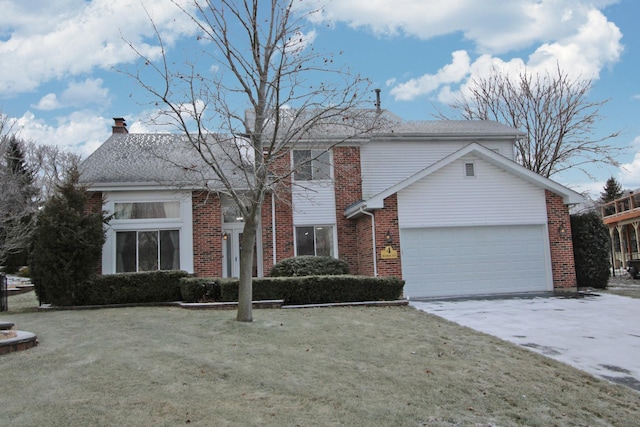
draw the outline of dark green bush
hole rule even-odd
[[[328,256],[300,256],[286,259],[285,259],[274,265],[270,272],[270,277],[286,277],[309,276],[338,275],[344,275],[349,274],[349,265],[344,261]]]
[[[104,212],[89,212],[87,208],[90,199],[85,187],[78,185],[78,172],[72,170],[63,184],[58,187],[55,195],[48,200],[38,215],[32,241],[30,268],[31,279],[40,302],[45,302],[62,306],[75,304],[77,288],[97,274],[99,267],[105,235],[104,226],[108,219]]]
[[[610,253],[609,233],[599,214],[595,212],[588,212],[588,213],[571,216],[571,223],[576,274],[578,287],[589,287],[605,289],[611,274],[609,261]]]
[[[153,303],[177,301],[181,300],[181,291],[180,280],[189,274],[183,271],[154,271],[152,272],[126,273],[98,276],[91,280],[83,283],[77,287],[76,298],[72,305],[97,305],[120,304]]]
[[[277,277],[253,278],[253,300],[274,300],[283,299],[285,305],[313,304],[370,301],[391,301],[401,297],[404,281],[394,277],[377,277],[341,275],[337,276]],[[226,279],[219,281],[221,301],[238,301],[238,280]]]
[[[185,302],[203,302],[220,301],[220,287],[216,278],[187,277],[180,280],[180,284],[181,300]]]

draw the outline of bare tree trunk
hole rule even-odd
[[[245,220],[241,241],[240,260],[239,291],[237,317],[236,321],[249,322],[253,321],[252,309],[253,295],[252,279],[253,273],[253,263],[258,222],[261,211],[261,207],[257,205],[257,211],[254,215],[250,215]]]

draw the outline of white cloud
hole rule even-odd
[[[33,90],[42,83],[50,80],[89,72],[96,68],[107,68],[135,60],[137,56],[126,44],[123,39],[132,43],[144,54],[156,59],[160,52],[154,41],[150,19],[140,2],[128,0],[94,0],[89,2],[82,0],[45,1],[29,2],[15,0],[3,5],[3,16],[0,20],[0,40],[0,55],[3,59],[0,63],[0,94],[7,96]],[[171,46],[179,37],[193,32],[193,25],[183,13],[171,3],[164,0],[143,0],[144,5],[167,44]],[[181,0],[186,6],[187,0]]]
[[[64,117],[59,117],[56,126],[52,126],[28,111],[22,117],[11,119],[14,128],[21,138],[51,145],[55,145],[72,152],[79,154],[84,158],[90,154],[108,138],[111,120],[88,112],[76,112]]]
[[[633,159],[631,162],[620,165],[618,176],[618,180],[624,188],[631,188],[635,189],[640,187],[640,135],[633,140],[632,146],[637,150]]]
[[[90,105],[108,106],[109,102],[109,90],[103,87],[103,80],[99,78],[95,79],[89,78],[82,82],[70,82],[66,90],[64,90],[59,98],[56,94],[50,93],[41,98],[38,104],[31,106],[39,110],[49,111],[66,107],[72,107],[81,108]]]
[[[404,83],[399,84],[392,89],[390,93],[397,100],[405,101],[414,99],[421,95],[431,93],[443,85],[459,82],[469,74],[470,70],[470,58],[466,51],[457,51],[452,53],[452,63],[443,67],[435,74],[426,74],[419,78],[410,80]]]
[[[59,102],[56,94],[51,93],[44,96],[40,99],[39,103],[32,106],[39,110],[49,111],[54,110],[60,108],[60,102]]]
[[[459,84],[464,91],[465,83],[471,78],[487,76],[494,68],[507,74],[516,75],[526,68],[528,72],[535,73],[553,72],[558,66],[571,77],[576,78],[580,77],[597,79],[602,68],[613,64],[619,60],[623,48],[620,42],[622,35],[619,29],[597,10],[591,10],[585,17],[585,22],[576,29],[576,33],[552,43],[542,45],[533,52],[526,61],[521,58],[513,58],[507,61],[488,54],[481,55],[472,63],[468,60],[469,56],[467,52],[454,52],[451,64],[444,66],[436,74],[427,74],[394,87],[391,92],[397,100],[412,100],[419,96],[438,92],[438,100],[449,101],[455,96],[455,91],[451,89],[451,84]],[[460,60],[466,56],[467,61]],[[465,65],[469,65],[465,71]]]
[[[364,27],[379,35],[405,35],[426,39],[444,35],[459,33],[476,44],[481,52],[501,53],[567,37],[576,32],[593,8],[603,8],[608,5],[616,3],[620,0],[599,0],[587,2],[580,0],[541,0],[537,1],[525,0],[485,0],[481,2],[474,0],[432,0],[428,1],[420,0],[352,0],[330,2],[323,6],[323,13],[314,15],[317,21],[343,21],[356,28]]]

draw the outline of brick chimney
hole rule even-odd
[[[114,122],[114,126],[112,126],[112,133],[115,134],[127,134],[128,132],[124,118],[113,118]]]

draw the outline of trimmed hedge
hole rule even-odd
[[[185,302],[197,302],[220,301],[220,287],[218,281],[220,279],[194,277],[180,278],[180,286],[181,300]]]
[[[294,305],[370,301],[392,301],[401,297],[404,281],[395,277],[342,276],[271,277],[253,278],[253,300],[284,300],[284,305]],[[238,300],[239,281],[235,279],[181,279],[181,286],[183,301],[188,302],[202,301],[204,293],[208,291],[210,295],[220,295],[216,301],[229,302],[234,302]]]
[[[189,273],[182,271],[155,271],[151,272],[126,273],[98,276],[91,280],[78,285],[75,292],[73,305],[97,305],[120,304],[151,303],[179,301],[181,297],[180,279],[187,277]]]
[[[328,256],[297,256],[299,257],[288,258],[276,263],[268,274],[272,277],[287,277],[310,276],[339,275],[349,275],[349,267],[346,261],[341,260]]]

